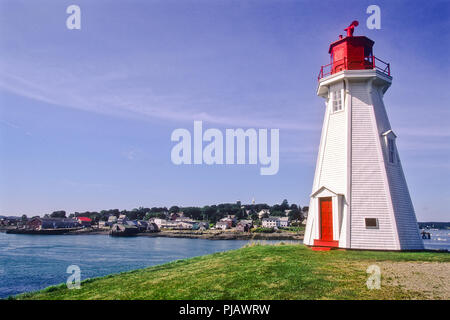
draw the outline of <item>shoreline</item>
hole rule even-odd
[[[178,238],[200,239],[215,240],[284,240],[299,241],[303,240],[303,232],[299,233],[292,233],[286,232],[276,233],[278,232],[270,233],[255,233],[245,232],[223,231],[217,231],[213,230],[207,231],[173,230],[164,230],[157,232],[144,232],[136,234],[137,237],[155,237]],[[100,230],[94,229],[92,230],[88,230],[70,231],[59,235],[63,236],[66,235],[109,235],[109,230]],[[9,229],[0,229],[0,232],[5,232]]]
[[[271,233],[267,234],[261,233],[250,233],[228,232],[220,232],[216,233],[206,232],[198,232],[180,231],[163,231],[155,233],[140,233],[136,236],[158,237],[181,238],[199,239],[218,240],[287,240],[298,241],[303,240],[303,234],[277,233]]]

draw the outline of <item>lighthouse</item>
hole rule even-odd
[[[372,54],[374,41],[364,36],[353,36],[354,30],[359,23],[355,20],[346,30],[346,37],[341,36],[330,44],[329,51],[331,62],[327,65],[322,66],[319,73],[317,95],[325,99],[325,112],[306,227],[304,243],[316,250],[328,250],[333,247],[353,249],[392,250],[423,250],[423,243],[421,239],[413,206],[408,189],[396,144],[396,135],[390,125],[383,98],[392,81],[390,65]]]

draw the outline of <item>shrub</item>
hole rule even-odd
[[[252,232],[257,233],[273,233],[274,231],[274,229],[273,228],[269,228],[259,227],[254,229],[253,228]]]

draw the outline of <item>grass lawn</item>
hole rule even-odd
[[[423,252],[418,253],[408,252],[340,251],[314,251],[302,245],[254,245],[240,249],[177,261],[153,267],[83,281],[79,290],[66,288],[65,284],[50,287],[40,291],[16,296],[17,299],[247,299],[395,299],[448,298],[448,270],[450,270],[450,254]],[[366,268],[373,263],[380,266],[382,275],[381,289],[369,290],[366,285],[367,276]],[[422,285],[409,284],[408,281],[418,282]],[[431,277],[427,278],[425,273],[431,273]],[[443,270],[440,276],[436,270]]]

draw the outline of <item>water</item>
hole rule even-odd
[[[435,250],[442,249],[446,249],[450,252],[450,230],[428,230],[428,229],[424,231],[431,233],[431,239],[425,239],[423,240],[425,248],[428,249]]]
[[[150,237],[142,237],[116,238],[103,235],[28,235],[8,234],[0,232],[0,298],[4,298],[10,295],[42,289],[48,286],[66,282],[69,275],[66,271],[69,265],[78,265],[81,270],[81,280],[165,263],[170,261],[239,248],[250,242],[245,240],[216,240]]]

